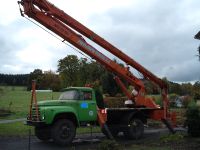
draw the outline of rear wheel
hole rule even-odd
[[[76,127],[72,121],[67,119],[59,119],[61,120],[57,120],[54,124],[52,128],[52,137],[55,143],[61,145],[66,145],[71,143],[75,136],[76,132]]]
[[[144,127],[143,122],[139,119],[134,118],[130,120],[129,124],[129,128],[124,131],[124,136],[130,139],[138,139],[142,137],[144,132]]]
[[[39,139],[43,141],[47,141],[51,139],[51,135],[50,128],[48,127],[35,127],[35,136]]]

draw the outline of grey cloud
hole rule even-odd
[[[195,60],[190,60],[192,61],[184,62],[184,65],[180,63],[181,64],[177,64],[174,66],[169,67],[164,69],[166,69],[165,72],[166,72],[165,74],[170,78],[176,81],[191,81],[200,80],[200,65],[195,62]]]
[[[0,73],[27,73],[24,68],[28,69],[30,67],[25,64],[21,64],[23,63],[16,57],[17,52],[27,46],[27,44],[26,39],[21,39],[21,41],[19,40],[17,36],[20,31],[24,28],[30,25],[28,24],[24,24],[23,20],[17,20],[8,25],[0,25],[0,65]],[[16,67],[18,67],[23,68],[20,70],[14,70],[12,69]]]
[[[200,22],[199,18],[200,14],[200,1],[196,0],[184,0],[180,1],[168,0],[164,1],[156,0],[138,0],[135,5],[134,0],[132,5],[109,9],[109,11],[98,14],[92,14],[88,20],[86,26],[90,28],[115,45],[151,71],[160,77],[166,76],[169,79],[173,81],[186,81],[199,80],[200,70],[200,62],[198,62],[198,58],[195,56],[197,52],[196,50],[200,42],[196,40],[192,37],[200,30],[199,26]],[[9,73],[17,72],[9,68],[5,69],[5,65],[16,66],[17,64],[21,68],[27,68],[18,71],[25,74],[35,68],[41,67],[33,64],[24,64],[21,60],[16,58],[16,52],[17,52],[27,47],[34,39],[32,41],[28,38],[19,39],[18,36],[19,32],[33,25],[33,24],[29,22],[18,14],[17,20],[6,26],[0,25],[0,72]],[[69,48],[59,49],[47,45],[46,48],[53,53],[53,56],[49,66],[56,68],[57,60],[64,57],[68,54],[77,54]]]
[[[200,7],[200,1],[191,0],[177,1],[170,0],[164,1],[160,1],[156,0],[152,1],[146,1],[142,0],[135,7],[134,4],[123,8],[112,9],[102,15],[103,14],[95,14],[90,18],[90,22],[94,22],[104,21],[97,25],[97,32],[101,35],[105,37],[115,45],[131,56],[137,61],[143,65],[152,72],[161,77],[165,76],[171,80],[176,81],[185,81],[198,80],[200,73],[200,64],[195,56],[198,43],[193,37],[200,30],[199,26],[200,22],[198,18],[200,15],[199,5]],[[107,27],[100,27],[103,23]],[[176,68],[174,69],[168,69],[170,68]]]

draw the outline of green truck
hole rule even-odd
[[[36,114],[36,107],[32,106],[31,116],[29,115],[27,119],[27,124],[35,127],[35,134],[40,140],[45,141],[52,139],[56,144],[63,145],[70,144],[73,140],[76,134],[76,128],[90,125],[93,126],[99,126],[98,117],[98,108],[103,106],[98,106],[97,102],[98,97],[96,92],[92,88],[86,87],[71,87],[65,89],[61,94],[58,100],[47,100],[38,102],[38,117]],[[143,123],[144,125],[147,121],[148,113],[148,108],[102,108],[107,118],[106,125],[108,128],[110,133],[102,127],[102,131],[108,138],[110,134],[113,136],[117,136],[119,132],[124,132],[125,137],[133,139],[139,138],[143,135],[144,129]]]

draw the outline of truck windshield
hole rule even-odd
[[[59,100],[78,100],[79,98],[79,96],[78,91],[74,90],[69,90],[71,91],[66,91],[61,94],[59,98]]]

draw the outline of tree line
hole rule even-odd
[[[40,69],[36,69],[32,72],[30,73],[28,88],[29,90],[31,87],[31,81],[34,79],[38,80],[37,81],[37,89],[51,89],[55,91],[58,91],[63,88],[73,86],[82,86],[89,85],[89,84],[96,88],[100,87],[103,93],[108,93],[113,96],[117,93],[121,93],[119,88],[116,84],[113,78],[114,77],[112,73],[108,72],[104,67],[97,62],[95,61],[90,61],[84,58],[80,58],[80,60],[77,56],[73,55],[68,55],[68,56],[58,61],[58,68],[56,73],[51,71],[44,72]]]
[[[37,80],[37,89],[51,89],[54,91],[58,91],[65,87],[74,86],[83,86],[91,84],[95,87],[100,88],[103,93],[107,93],[112,96],[116,95],[117,93],[121,93],[120,89],[117,85],[113,78],[115,76],[105,68],[102,65],[95,61],[88,60],[84,58],[79,58],[74,55],[69,55],[64,58],[59,60],[58,63],[57,72],[49,71],[43,71],[40,69],[36,69],[28,74],[22,75],[24,74],[14,75],[0,74],[0,85],[14,85],[27,86],[27,90],[31,90],[31,84],[32,80]],[[173,82],[167,80],[167,78],[163,78],[163,81],[167,83],[169,91],[169,93],[173,93],[179,95],[190,95],[196,99],[200,99],[200,81],[196,81],[193,85],[190,83],[183,83],[181,84]],[[160,90],[159,87],[150,81],[144,79],[140,79],[144,82],[147,94],[160,94]],[[129,87],[128,82],[123,81],[128,89]],[[123,67],[125,65],[119,64]]]
[[[15,74],[17,75],[9,74],[0,74],[0,85],[4,85],[17,86],[27,86],[28,82],[29,74]]]

